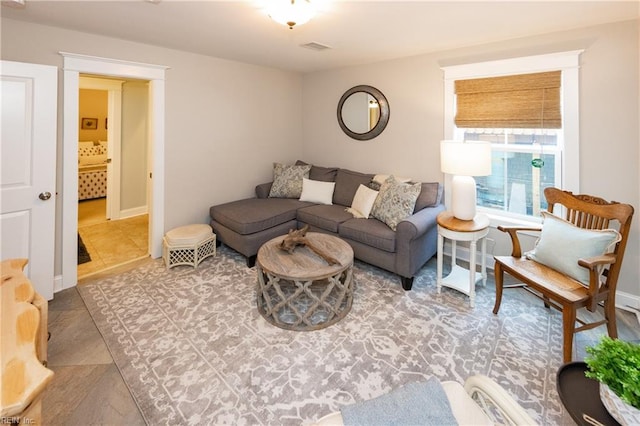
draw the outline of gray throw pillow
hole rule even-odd
[[[387,224],[391,229],[395,231],[398,223],[408,217],[412,214],[419,194],[421,190],[421,184],[417,183],[413,184],[409,183],[403,183],[396,180],[394,176],[390,176],[382,185],[371,212],[371,216]]]
[[[365,186],[370,182],[374,175],[370,174],[366,174],[345,169],[339,169],[336,176],[336,184],[333,197],[333,203],[345,206],[351,206],[354,197],[358,189],[360,184],[365,185]]]
[[[414,212],[415,213],[427,207],[431,207],[436,205],[439,201],[441,197],[442,193],[441,187],[438,182],[434,182],[430,183],[421,183],[421,191],[416,201]]]
[[[337,167],[324,167],[320,166],[312,165],[310,170],[309,179],[317,181],[331,182],[335,182],[336,176],[338,169]],[[298,165],[306,165],[309,164],[301,160],[297,160],[295,164]]]
[[[300,198],[303,186],[303,178],[308,178],[311,167],[311,165],[298,166],[294,165],[285,165],[275,162],[273,172],[274,179],[270,190],[269,197],[272,198]]]

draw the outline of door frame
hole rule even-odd
[[[165,76],[166,66],[148,64],[63,52],[59,52],[63,57],[63,119],[62,180],[63,186],[62,205],[62,286],[57,291],[75,286],[77,282],[78,182],[78,144],[79,78],[81,73],[107,77],[140,79],[149,81],[149,178],[150,197],[148,201],[149,211],[149,252],[152,258],[162,257],[162,239],[164,232],[164,172]]]
[[[109,120],[109,125],[107,131],[107,135],[108,145],[107,149],[109,161],[107,168],[106,209],[106,218],[116,220],[120,218],[120,175],[121,159],[120,155],[121,149],[121,131],[122,87],[124,80],[109,79],[98,77],[81,76],[79,78],[79,89],[88,89],[108,91],[108,99],[107,116]]]

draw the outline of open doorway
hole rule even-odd
[[[78,103],[78,270],[78,279],[149,256],[149,217],[147,184],[149,143],[148,126],[148,116],[149,90],[147,81],[114,79],[98,76],[80,75]]]
[[[149,93],[148,113],[149,151],[148,199],[149,217],[149,252],[152,258],[159,258],[162,253],[162,240],[164,232],[164,178],[165,74],[168,66],[138,63],[110,58],[104,58],[65,52],[59,52],[63,57],[64,66],[63,77],[63,115],[62,181],[64,192],[62,199],[62,224],[61,228],[62,252],[62,278],[56,280],[54,287],[56,292],[77,285],[77,242],[78,170],[77,166],[78,160],[78,94],[80,73],[118,78],[128,78],[148,81]]]

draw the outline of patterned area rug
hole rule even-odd
[[[472,374],[484,374],[496,380],[516,398],[540,424],[561,424],[562,410],[555,386],[555,374],[561,363],[561,322],[555,310],[550,312],[524,292],[514,290],[505,295],[499,315],[493,315],[494,292],[492,283],[477,287],[476,307],[470,309],[467,296],[448,288],[436,294],[434,258],[419,273],[410,292],[403,291],[397,276],[357,261],[354,270],[356,286],[352,311],[336,325],[313,332],[285,331],[266,322],[256,310],[256,270],[247,268],[243,257],[223,246],[215,257],[207,259],[195,270],[188,266],[166,270],[161,258],[123,274],[77,287],[110,350],[146,421],[150,424],[307,424],[346,405],[378,396],[411,382],[428,380],[429,376],[462,382]]]

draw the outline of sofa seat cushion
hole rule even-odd
[[[252,198],[232,202],[211,207],[210,212],[210,216],[216,221],[237,233],[243,235],[251,234],[262,231],[287,222],[296,219],[296,212],[299,208],[311,205],[311,203],[299,201],[295,199],[279,198],[268,198],[264,199]]]
[[[385,251],[393,253],[396,251],[396,232],[392,230],[384,223],[376,219],[371,218],[367,219],[362,219],[351,219],[341,224],[338,233],[340,237],[346,238]]]
[[[337,233],[340,224],[353,218],[352,214],[345,211],[345,207],[338,205],[312,205],[314,206],[305,207],[298,210],[297,215],[298,221],[330,232]]]

